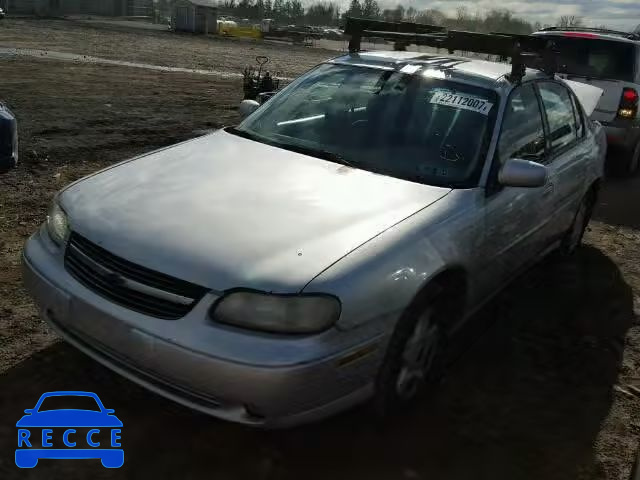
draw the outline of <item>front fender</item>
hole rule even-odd
[[[389,331],[388,327],[394,324],[404,310],[429,281],[453,265],[467,269],[467,261],[474,258],[474,244],[481,236],[482,222],[477,217],[477,211],[473,207],[474,192],[459,191],[451,194],[431,206],[372,239],[317,276],[304,288],[304,292],[323,292],[335,295],[342,301],[342,312],[337,328],[350,329],[368,322],[379,322],[381,331]]]

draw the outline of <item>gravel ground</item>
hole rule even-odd
[[[0,96],[8,102],[20,119],[21,166],[0,179],[0,419],[0,478],[192,478],[205,476],[232,479],[356,479],[594,479],[627,480],[640,433],[640,398],[634,396],[628,385],[640,387],[640,326],[633,309],[640,306],[640,180],[607,180],[585,246],[571,259],[550,258],[519,279],[471,322],[468,338],[481,337],[462,354],[437,392],[412,412],[382,429],[373,425],[366,405],[324,422],[287,431],[269,432],[253,431],[197,414],[145,391],[100,366],[56,338],[43,323],[21,285],[19,262],[22,243],[44,218],[51,196],[67,183],[114,162],[237,121],[236,107],[241,97],[240,81],[179,73],[162,73],[130,68],[15,57],[0,59]],[[275,64],[295,75],[327,56],[327,52],[295,47],[275,48],[258,44],[82,25],[63,21],[10,20],[0,23],[0,46],[58,50],[149,63],[194,68],[238,70],[256,54],[268,51]],[[123,438],[126,460],[122,470],[106,470],[93,461],[41,461],[34,470],[18,470],[13,463],[16,419],[45,391],[79,388],[96,392],[124,423]]]

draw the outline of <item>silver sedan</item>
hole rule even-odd
[[[239,125],[126,161],[76,182],[58,194],[43,227],[28,240],[24,252],[24,280],[47,322],[66,340],[96,360],[145,387],[178,402],[223,419],[267,427],[279,427],[320,419],[370,398],[382,413],[404,406],[441,374],[446,346],[466,320],[515,276],[554,249],[570,253],[579,245],[598,191],[606,145],[602,129],[584,109],[600,91],[576,86],[530,69],[518,83],[507,80],[508,66],[483,61],[398,52],[349,54],[316,67],[255,110]]]

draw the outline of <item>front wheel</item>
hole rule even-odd
[[[385,417],[408,405],[429,386],[434,384],[441,376],[444,367],[445,335],[438,319],[439,301],[430,295],[427,300],[408,310],[399,321],[390,340],[385,357],[377,378],[374,405],[378,416]]]

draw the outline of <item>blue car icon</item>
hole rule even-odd
[[[122,422],[113,414],[114,410],[105,408],[97,395],[91,392],[75,391],[58,391],[43,394],[33,409],[25,409],[25,415],[15,424],[18,428],[18,447],[15,452],[15,464],[21,468],[34,468],[40,459],[100,459],[105,468],[120,468],[124,462],[124,452],[120,445]],[[64,403],[71,404],[81,404],[83,408],[50,408]],[[56,448],[63,445],[58,445],[54,448],[53,441],[63,444],[65,448]],[[103,440],[108,434],[109,442]],[[83,445],[77,449],[75,445]],[[88,429],[87,434],[82,433]],[[84,448],[85,442],[88,448]]]

